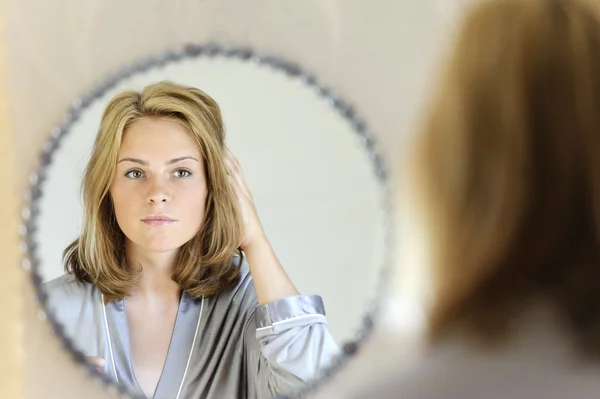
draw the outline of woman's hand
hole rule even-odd
[[[243,238],[240,247],[246,255],[255,288],[259,305],[266,304],[281,298],[298,295],[298,291],[283,268],[265,235],[250,191],[245,183],[239,163],[230,151],[226,149],[225,161],[229,175],[229,180],[238,200],[244,227]]]
[[[243,237],[240,248],[245,252],[256,243],[266,241],[266,236],[258,216],[258,213],[251,193],[245,182],[242,170],[238,161],[227,147],[225,150],[225,162],[229,177],[229,181],[237,197],[244,228]]]
[[[91,356],[86,356],[87,361],[91,363],[96,369],[99,373],[104,373],[105,360],[102,358]]]

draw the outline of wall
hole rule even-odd
[[[9,117],[9,96],[6,88],[5,69],[5,48],[2,35],[4,26],[0,23],[0,175],[2,199],[0,209],[0,269],[3,277],[0,281],[0,296],[3,300],[0,309],[0,351],[0,382],[0,397],[18,399],[22,397],[23,391],[23,375],[21,371],[23,359],[23,348],[18,344],[22,331],[22,324],[20,318],[24,297],[20,288],[24,275],[18,270],[19,260],[17,228],[19,221],[17,194],[15,187],[17,180],[14,167],[14,144],[13,137],[10,133],[11,125]]]

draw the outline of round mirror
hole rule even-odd
[[[265,232],[283,268],[300,293],[322,297],[327,329],[339,350],[300,380],[308,387],[341,364],[368,332],[389,259],[386,245],[390,240],[386,172],[372,136],[350,106],[296,66],[279,59],[259,55],[248,50],[226,49],[215,46],[190,45],[179,51],[169,52],[139,63],[102,83],[89,94],[75,101],[61,125],[54,129],[45,146],[38,173],[31,179],[30,206],[25,213],[25,232],[28,255],[27,267],[31,267],[36,287],[47,317],[70,350],[81,360],[94,359],[97,355],[89,350],[91,340],[102,340],[100,346],[110,353],[98,369],[105,380],[134,396],[144,396],[137,369],[145,368],[131,360],[133,330],[112,321],[110,302],[96,309],[105,330],[89,332],[85,327],[69,325],[78,309],[53,298],[54,291],[45,291],[49,284],[65,275],[63,252],[82,232],[83,205],[81,191],[82,177],[89,160],[106,105],[115,95],[126,90],[140,91],[150,84],[166,81],[201,89],[219,103],[226,132],[225,142],[239,162]],[[211,340],[204,328],[208,310],[201,307],[197,312],[183,313],[181,302],[163,368],[154,393],[155,398],[189,397],[197,393],[215,396],[217,391],[187,388],[181,381],[197,379],[206,387],[214,382],[204,377],[205,367],[219,369],[215,378],[232,378],[231,384],[245,385],[234,392],[246,392],[247,398],[262,395],[267,391],[248,392],[260,382],[241,383],[217,360],[224,349],[218,344],[211,348],[216,352],[199,360],[188,354],[190,345],[205,348],[201,340]],[[291,394],[292,385],[282,386],[268,393]],[[298,357],[287,348],[277,356]],[[142,323],[140,328],[149,336],[153,330]],[[212,318],[228,317],[226,312]],[[212,332],[219,336],[222,326]],[[125,337],[121,342],[116,336],[122,333]],[[121,377],[117,367],[126,370]]]

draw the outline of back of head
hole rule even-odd
[[[578,345],[590,354],[600,354],[600,24],[595,14],[578,0],[498,0],[484,2],[471,9],[465,17],[418,143],[415,160],[418,190],[424,202],[433,240],[433,294],[430,317],[430,336],[437,339],[458,325],[466,328],[488,343],[505,335],[512,320],[530,298],[543,298],[559,310]]]

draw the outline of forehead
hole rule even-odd
[[[166,156],[187,154],[199,156],[200,150],[196,141],[192,135],[182,123],[173,118],[159,117],[143,117],[132,124],[125,130],[119,151],[120,155],[126,153],[132,155],[159,156],[162,154]]]

